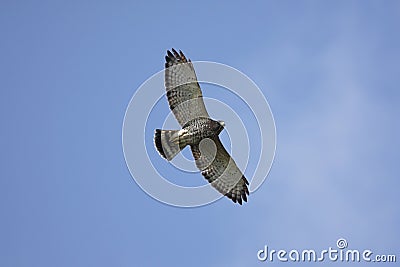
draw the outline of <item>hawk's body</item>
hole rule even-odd
[[[247,196],[249,193],[247,186],[248,182],[235,163],[223,146],[218,136],[224,127],[223,121],[216,121],[211,119],[208,114],[203,101],[202,94],[194,69],[193,64],[184,55],[181,51],[178,52],[172,49],[173,53],[167,51],[165,67],[165,84],[167,92],[167,96],[170,107],[182,128],[181,130],[163,130],[157,129],[155,135],[155,144],[157,149],[162,156],[168,160],[172,160],[183,148],[189,145],[196,162],[196,166],[200,169],[203,176],[221,193],[232,199],[235,202],[242,204],[242,200],[247,201]]]
[[[195,144],[199,143],[202,139],[207,138],[211,138],[217,136],[223,129],[224,123],[215,121],[209,118],[199,117],[201,118],[196,118],[186,123],[183,127],[185,131],[182,137],[182,141],[188,144]]]

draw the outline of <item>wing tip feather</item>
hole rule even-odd
[[[178,53],[174,48],[171,48],[171,50],[167,50],[167,55],[165,56],[166,62],[166,67],[168,67],[174,64],[185,63],[189,62],[191,61],[187,59],[181,49]]]
[[[242,188],[237,188],[235,193],[232,192],[235,188],[231,189],[227,194],[224,195],[231,199],[234,203],[239,203],[237,204],[241,205],[248,200],[247,197],[249,194],[248,186],[249,184],[248,180],[244,177],[244,174],[237,184],[236,186],[238,186],[239,185],[241,181],[243,181]]]

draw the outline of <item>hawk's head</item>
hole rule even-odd
[[[225,122],[221,120],[220,120],[218,121],[216,121],[215,126],[215,128],[214,128],[218,135],[224,128],[225,124]]]

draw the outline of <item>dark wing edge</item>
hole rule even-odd
[[[213,139],[217,149],[216,154],[207,152],[209,149],[202,150],[203,154],[202,154],[198,145],[192,145],[191,147],[192,153],[195,159],[197,167],[200,169],[202,174],[211,185],[218,191],[229,198],[235,203],[242,205],[242,201],[247,202],[247,197],[249,193],[248,187],[249,183],[232,158],[222,144],[218,136]]]
[[[202,96],[202,92],[192,63],[190,59],[187,59],[180,49],[178,53],[173,47],[171,50],[167,50],[167,54],[165,57],[165,86],[167,93],[167,97],[169,105],[180,125],[182,126],[192,119],[200,117],[210,117],[206,109]]]
[[[167,54],[165,57],[166,62],[165,64],[165,68],[167,68],[173,65],[183,63],[190,63],[191,61],[191,60],[186,58],[184,54],[180,49],[178,53],[173,47],[170,52],[170,50],[167,50]],[[194,71],[193,65],[191,64],[189,65],[193,70]]]

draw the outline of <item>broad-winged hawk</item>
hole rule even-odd
[[[242,200],[247,202],[248,188],[248,181],[242,173],[221,142],[218,135],[223,129],[225,125],[223,121],[216,121],[210,118],[203,101],[202,92],[198,82],[192,62],[186,58],[182,51],[177,52],[174,48],[172,51],[167,51],[165,67],[165,85],[169,106],[182,128],[181,130],[166,130],[156,129],[154,139],[156,147],[161,156],[170,161],[186,146],[190,146],[193,155],[197,166],[203,175],[213,187],[236,203],[242,204]]]

